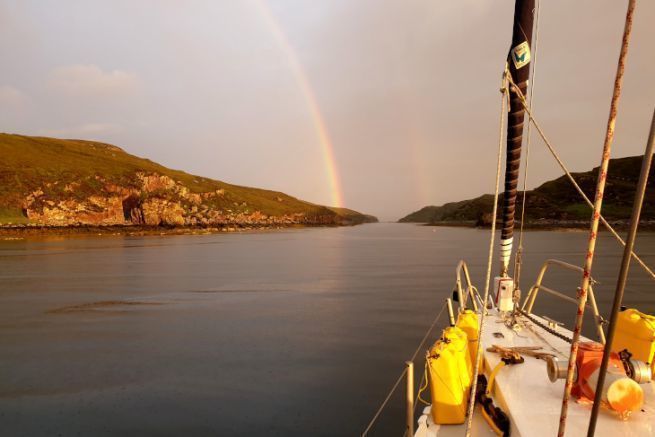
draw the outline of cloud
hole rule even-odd
[[[4,131],[19,131],[23,128],[24,124],[31,114],[33,107],[31,98],[20,90],[14,87],[5,85],[0,85],[0,118],[2,121]]]
[[[82,97],[93,97],[124,96],[132,94],[137,88],[138,82],[134,74],[119,70],[103,71],[100,67],[90,64],[88,65],[78,64],[66,66],[58,67],[51,72],[48,82],[48,87],[52,90],[66,95]]]
[[[120,133],[123,131],[123,125],[112,123],[87,123],[81,125],[55,129],[43,130],[39,132],[40,135],[53,137],[66,138],[93,139],[99,139],[99,137]]]
[[[17,110],[23,109],[29,100],[27,96],[22,92],[18,89],[11,86],[0,86],[0,106],[7,107],[12,109]]]

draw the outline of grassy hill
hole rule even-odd
[[[559,222],[589,220],[592,211],[581,198],[566,176],[562,176],[527,192],[526,224],[535,224],[540,221]],[[609,220],[621,221],[629,219],[641,166],[642,156],[611,159],[603,204],[603,215]],[[492,212],[493,196],[488,194],[472,199],[449,203],[439,206],[427,206],[402,218],[400,222],[430,223],[479,224]],[[642,221],[655,219],[655,168],[652,167],[642,213]],[[598,167],[590,171],[577,173],[573,173],[573,177],[591,200],[594,196]],[[517,206],[517,218],[521,207]],[[502,204],[502,194],[499,203],[499,208]],[[522,193],[518,198],[520,203]]]
[[[85,217],[110,212],[101,210],[120,200],[125,208],[125,199],[130,198],[130,208],[150,206],[161,212],[174,206],[189,224],[194,213],[199,221],[210,216],[225,221],[237,217],[251,217],[256,211],[257,217],[301,217],[305,223],[328,224],[350,224],[371,221],[370,217],[355,211],[313,204],[276,191],[234,185],[168,168],[147,159],[136,157],[115,146],[92,141],[59,139],[8,134],[0,134],[0,223],[26,223],[32,220],[29,213],[34,209],[33,216],[56,210],[63,215],[76,213],[84,209]],[[125,210],[123,215],[127,225],[130,220],[130,211]]]

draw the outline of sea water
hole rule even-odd
[[[7,436],[136,436],[255,435],[342,436],[358,435],[364,429],[455,285],[455,266],[460,259],[467,260],[475,285],[483,293],[489,230],[384,223],[340,228],[319,228],[233,234],[138,237],[121,236],[30,239],[0,242],[0,435]],[[581,265],[586,248],[587,232],[527,232],[525,236],[521,287],[527,292],[543,260],[555,258]],[[601,233],[593,270],[599,304],[605,312],[611,303],[622,250],[609,234]],[[647,312],[655,312],[655,287],[633,262],[625,302]],[[370,435],[402,435],[404,413],[402,389],[391,400]],[[541,293],[533,311],[572,325],[575,305]],[[573,296],[581,275],[554,268],[546,276],[543,284]],[[636,249],[651,265],[655,264],[655,234],[641,234]],[[422,365],[418,360],[415,380],[420,381]],[[593,333],[588,318],[586,332]]]

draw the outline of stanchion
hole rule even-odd
[[[413,437],[414,433],[414,365],[412,361],[406,361],[407,370],[406,381],[406,418],[407,422],[406,427],[406,432],[408,437]]]

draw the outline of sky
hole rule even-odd
[[[426,205],[437,205],[493,192],[500,100],[500,79],[509,45],[514,2],[509,0],[110,0],[0,0],[0,132],[100,140],[176,169],[236,184],[278,190],[318,204],[340,205],[378,216],[382,220],[395,220]],[[572,171],[587,171],[599,163],[628,0],[542,0],[534,82],[534,114]],[[642,155],[655,102],[655,1],[638,1],[612,157]],[[529,189],[562,174],[535,134],[530,147]]]

